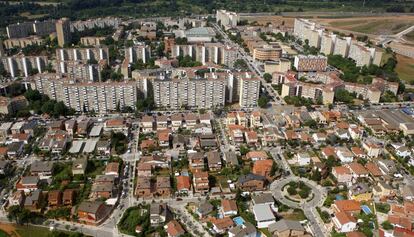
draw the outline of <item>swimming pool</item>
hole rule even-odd
[[[245,222],[245,220],[240,216],[233,218],[234,223],[238,226],[240,226],[244,224]]]
[[[362,205],[361,208],[364,213],[367,214],[367,215],[372,213],[371,209],[366,205]]]

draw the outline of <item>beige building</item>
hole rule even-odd
[[[338,55],[340,55],[344,57],[348,57],[349,50],[351,43],[351,38],[349,37],[341,38],[343,37],[336,37],[335,45],[333,54]]]
[[[217,23],[220,23],[220,25],[225,27],[225,29],[236,27],[238,22],[240,21],[240,18],[238,14],[237,13],[224,10],[217,10],[216,13],[216,19]]]
[[[240,107],[245,108],[256,107],[259,98],[260,90],[260,80],[259,78],[251,77],[245,77],[240,79],[240,92],[239,103]]]
[[[37,36],[28,36],[30,37],[20,38],[13,38],[4,40],[4,42],[3,42],[6,49],[18,48],[22,48],[26,47],[30,45],[39,45],[43,43],[44,41],[41,37]]]
[[[349,53],[348,57],[354,60],[357,66],[369,66],[373,61],[373,59],[375,55],[375,49],[366,47],[363,45],[357,42],[353,41],[350,46]]]
[[[12,56],[0,58],[4,68],[13,78],[15,77],[22,76],[27,77],[33,74],[38,73],[42,73],[48,64],[48,60],[47,56],[25,56],[21,54]]]
[[[335,34],[331,34],[323,33],[321,39],[321,47],[320,52],[326,55],[329,55],[333,53],[334,51],[335,44],[336,40],[336,36]]]
[[[71,24],[69,19],[67,18],[63,18],[56,21],[56,29],[58,41],[58,45],[61,47],[63,47],[66,45],[71,43]]]
[[[334,100],[334,88],[331,86],[323,84],[316,84],[297,81],[283,84],[282,87],[281,97],[283,98],[287,96],[297,96],[302,97],[309,98],[313,100],[317,100],[322,97],[322,103],[326,105],[327,104],[332,104]]]
[[[105,39],[105,37],[100,37],[91,36],[87,37],[81,37],[80,40],[81,44],[85,46],[98,46],[102,44]]]
[[[291,61],[287,59],[281,58],[275,61],[267,61],[264,63],[264,67],[265,73],[266,73],[273,74],[271,73],[278,72],[285,73],[291,69]]]
[[[108,64],[109,62],[109,50],[107,46],[95,46],[97,47],[83,48],[64,48],[56,49],[56,57],[57,61],[86,61],[90,60],[95,61],[106,60]]]
[[[140,59],[143,63],[147,63],[151,55],[151,50],[149,45],[141,44],[139,45],[135,45],[132,47],[126,48],[125,51],[125,57],[129,59],[129,63],[135,63],[139,61]]]
[[[266,46],[255,48],[253,50],[253,59],[256,60],[263,61],[276,60],[280,58],[281,58],[282,53],[282,49],[280,46],[268,45],[264,45]]]

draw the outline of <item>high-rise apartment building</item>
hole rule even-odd
[[[237,26],[238,22],[240,21],[240,17],[237,13],[224,10],[217,10],[216,15],[216,20],[221,26],[225,27],[225,29],[233,28],[233,27]]]
[[[48,64],[48,60],[47,56],[25,56],[21,54],[2,58],[1,61],[5,70],[10,74],[12,78],[18,77],[20,76],[27,77],[36,72],[42,73]]]
[[[139,45],[135,45],[132,47],[126,48],[125,51],[126,57],[124,58],[128,58],[130,64],[131,63],[135,63],[139,61],[140,59],[143,63],[147,63],[150,58],[151,54],[151,50],[149,45],[146,45],[143,43]]]
[[[58,41],[58,45],[61,47],[63,47],[66,45],[71,43],[71,31],[70,20],[67,18],[63,18],[61,19],[56,21],[56,29]]]
[[[305,55],[297,55],[299,56],[295,56],[294,63],[295,69],[299,72],[307,72],[326,71],[326,69],[328,65],[327,61],[327,57],[323,56]]]
[[[84,48],[64,48],[56,49],[56,57],[57,61],[86,61],[90,60],[99,62],[101,60],[105,60],[108,64],[109,62],[109,50],[107,46],[96,46],[98,47]]]
[[[260,79],[258,78],[248,76],[246,77],[240,78],[240,92],[239,103],[240,107],[245,108],[247,108],[256,107],[259,98],[260,90]]]

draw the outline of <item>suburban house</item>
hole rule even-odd
[[[171,219],[171,214],[167,205],[166,203],[162,204],[152,203],[150,206],[150,222],[151,226],[158,226],[163,224],[169,220]]]
[[[20,180],[16,185],[16,189],[24,191],[25,193],[29,193],[38,189],[38,185],[40,180],[38,176],[25,176],[20,179]]]
[[[262,176],[250,173],[249,174],[240,176],[237,182],[237,185],[241,190],[246,191],[257,191],[264,190],[266,178]]]
[[[222,165],[221,159],[220,157],[220,153],[217,151],[209,151],[211,152],[207,152],[207,157],[208,167],[210,171],[216,171],[221,169]]]
[[[343,233],[351,232],[356,230],[357,228],[357,220],[351,214],[344,212],[336,212],[332,220],[335,226],[335,228],[338,232]]]
[[[40,179],[45,179],[49,178],[52,174],[53,168],[53,164],[52,162],[42,161],[36,161],[32,163],[30,167],[30,173],[32,176],[36,176],[36,175],[40,177]]]
[[[268,228],[269,232],[273,234],[273,236],[306,236],[306,231],[305,229],[299,221],[296,221],[283,219],[269,225]]]
[[[57,207],[61,205],[62,205],[62,192],[59,190],[53,190],[48,192],[48,206],[51,207]]]
[[[179,237],[185,234],[185,231],[181,225],[177,220],[171,220],[171,221],[167,223],[168,224],[164,226],[165,231],[166,230],[168,237]]]
[[[271,205],[262,204],[258,204],[260,205],[254,205],[253,208],[253,213],[255,217],[255,219],[257,223],[257,227],[260,228],[268,228],[271,224],[276,223],[276,218],[270,206]]]
[[[193,180],[194,190],[196,193],[200,193],[204,194],[208,193],[209,189],[209,181],[208,176],[209,178],[208,172],[200,171],[193,173]]]
[[[227,199],[223,199],[221,202],[221,206],[220,211],[221,212],[223,216],[231,216],[236,215],[238,214],[238,210],[237,206],[236,201]]]
[[[107,214],[107,209],[104,203],[105,202],[97,201],[84,201],[82,202],[81,202],[77,209],[77,213],[79,220],[80,223],[83,223],[93,225],[98,225],[104,218]]]

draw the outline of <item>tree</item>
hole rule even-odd
[[[297,194],[297,192],[296,188],[292,187],[294,186],[289,186],[287,190],[288,194],[292,196]]]
[[[272,75],[268,73],[265,73],[263,76],[264,80],[268,83],[271,83],[272,79]]]
[[[311,180],[318,182],[321,180],[321,174],[317,168],[316,170],[314,170],[313,174],[312,172]]]
[[[271,175],[269,176],[274,176],[278,170],[278,167],[276,163],[274,162],[273,161],[271,169],[269,174]]]
[[[382,226],[385,230],[392,230],[393,229],[393,225],[388,221],[385,221],[381,224]]]
[[[341,102],[348,104],[352,104],[355,97],[350,93],[347,90],[343,89],[337,89],[334,96],[335,100]]]
[[[264,96],[260,96],[259,100],[258,101],[258,106],[262,108],[268,107],[267,106],[267,105],[269,101],[268,97]]]
[[[249,148],[245,147],[247,146],[241,145],[240,147],[240,151],[241,155],[245,155],[250,151]]]

